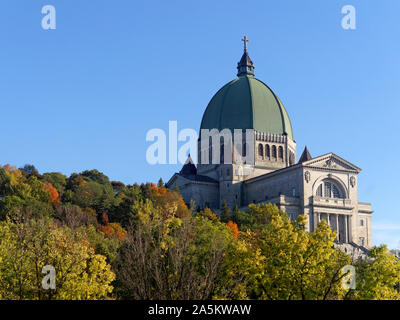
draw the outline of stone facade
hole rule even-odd
[[[285,152],[283,162],[278,156],[267,166],[263,166],[255,155],[255,164],[218,164],[198,165],[196,171],[189,174],[175,173],[166,186],[172,188],[177,184],[186,203],[193,201],[199,209],[209,207],[218,211],[224,201],[232,208],[236,205],[243,210],[251,203],[274,203],[294,220],[300,214],[304,214],[309,218],[305,230],[313,232],[320,221],[325,220],[338,234],[337,243],[353,243],[359,246],[368,248],[372,246],[371,207],[369,203],[358,202],[358,175],[361,169],[336,155],[331,153],[317,157],[295,164],[285,161],[289,153]],[[254,152],[258,154],[258,144],[261,141],[257,140]]]
[[[196,207],[200,209],[208,207],[218,212],[224,201],[231,208],[237,206],[243,210],[251,203],[274,203],[294,220],[301,213],[308,217],[306,229],[310,232],[314,231],[319,223],[324,219],[337,233],[337,245],[346,249],[348,244],[359,250],[372,247],[371,204],[358,202],[358,175],[362,169],[332,153],[312,158],[306,148],[296,164],[296,144],[290,119],[286,110],[279,98],[266,84],[254,77],[254,65],[249,56],[245,45],[243,55],[237,66],[237,78],[223,86],[213,97],[207,107],[202,118],[198,143],[198,150],[199,165],[195,166],[190,156],[180,172],[173,175],[166,185],[170,188],[178,187],[186,203],[195,202]],[[219,135],[202,135],[216,130]]]

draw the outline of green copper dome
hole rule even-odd
[[[209,103],[203,116],[200,129],[215,129],[222,130],[226,128],[231,129],[254,129],[259,132],[269,133],[282,135],[286,134],[290,139],[294,140],[292,126],[287,111],[280,100],[268,86],[258,79],[254,78],[254,66],[248,55],[246,48],[242,58],[238,64],[238,73],[239,77],[223,86],[213,97]]]

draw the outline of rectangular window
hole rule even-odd
[[[364,220],[362,218],[360,221],[360,226],[364,226]]]
[[[360,245],[363,246],[365,245],[365,241],[364,237],[360,237]]]

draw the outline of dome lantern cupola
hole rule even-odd
[[[242,56],[240,61],[238,63],[237,67],[238,71],[237,76],[241,76],[245,75],[249,76],[254,76],[254,65],[249,56],[247,50],[247,42],[249,41],[245,35],[243,39],[242,40],[244,43],[244,52]]]
[[[230,128],[233,133],[235,129],[253,129],[257,132],[268,134],[283,136],[294,141],[291,122],[288,114],[284,106],[276,94],[263,82],[257,79],[254,75],[254,65],[249,56],[247,50],[247,42],[249,41],[245,35],[242,40],[244,43],[244,52],[242,57],[237,66],[238,72],[238,77],[223,86],[211,99],[203,115],[200,130],[205,129],[209,130],[216,129],[220,131]]]

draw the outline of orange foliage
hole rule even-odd
[[[178,193],[167,189],[163,187],[158,187],[154,184],[151,184],[150,189],[153,195],[155,205],[164,209],[170,206],[171,203],[175,203],[178,207],[176,214],[176,216],[180,218],[192,215],[191,214],[181,195]]]
[[[101,224],[103,225],[107,225],[109,224],[109,220],[108,216],[106,212],[103,212],[101,218]]]
[[[9,164],[7,164],[3,166],[3,169],[11,173],[19,171],[16,167]]]
[[[111,238],[115,237],[122,241],[126,239],[126,236],[127,232],[117,223],[107,223],[109,224],[99,226],[98,229],[98,230],[103,233],[106,237]]]
[[[234,238],[238,239],[239,234],[239,230],[237,224],[231,221],[228,221],[226,225],[231,229],[232,234],[234,237]]]
[[[151,184],[150,189],[153,194],[153,195],[160,196],[165,196],[167,193],[167,189],[162,187],[158,187],[154,184]]]
[[[49,199],[51,204],[60,204],[60,200],[58,191],[55,189],[51,183],[44,183],[45,190],[50,194],[50,198]]]

